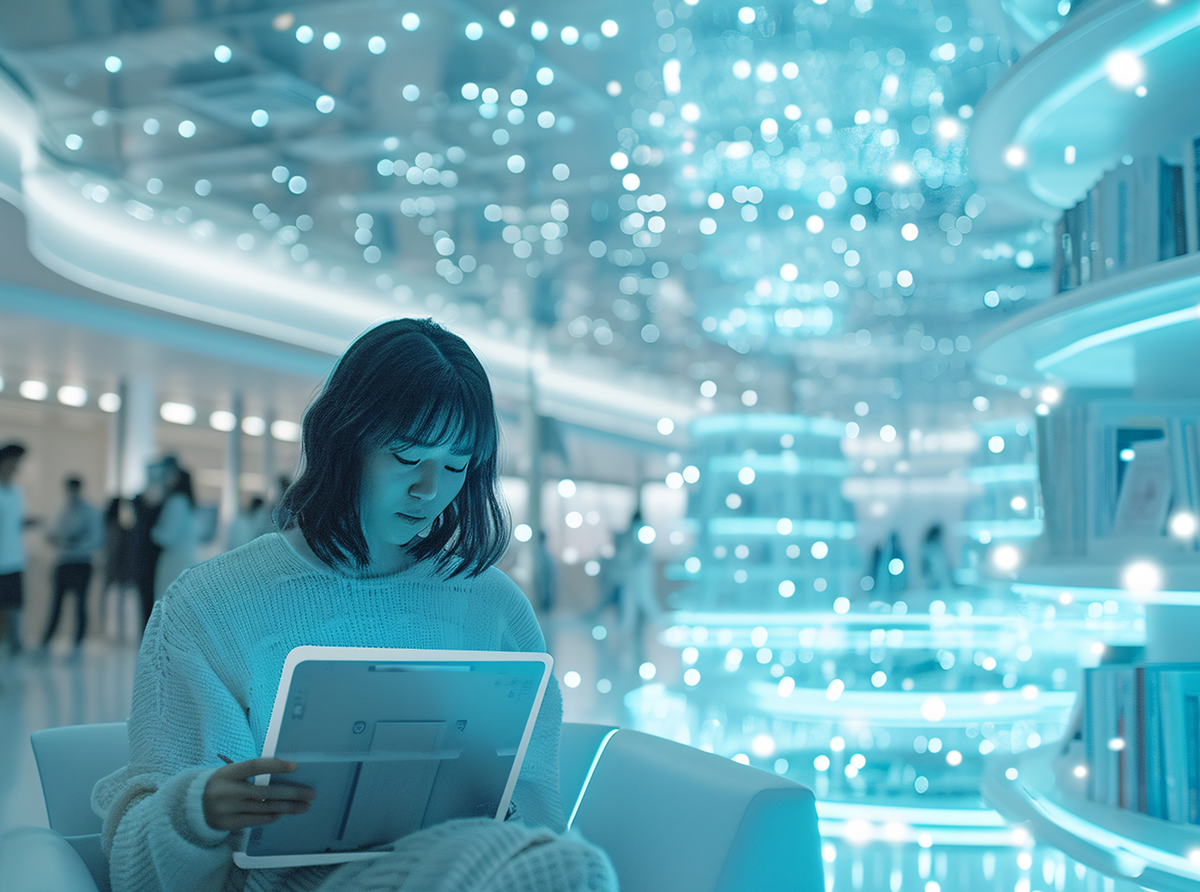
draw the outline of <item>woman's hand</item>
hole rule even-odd
[[[206,823],[215,830],[230,831],[271,824],[284,814],[300,814],[308,811],[317,792],[310,787],[300,785],[276,784],[262,786],[248,783],[250,777],[267,774],[277,775],[295,772],[298,763],[272,758],[258,758],[252,760],[227,764],[216,770],[207,782],[203,795],[203,810]]]

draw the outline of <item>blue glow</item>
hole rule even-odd
[[[1200,305],[1124,324],[1111,329],[1084,337],[1034,362],[1034,368],[1040,372],[1045,371],[1069,358],[1092,348],[1121,340],[1151,331],[1200,319]]]

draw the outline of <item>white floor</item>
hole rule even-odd
[[[46,654],[29,650],[19,657],[0,656],[0,767],[0,832],[21,825],[46,826],[46,815],[29,737],[34,730],[64,725],[125,720],[129,712],[136,652],[135,647],[88,640],[77,654],[64,642]]]

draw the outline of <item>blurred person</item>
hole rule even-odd
[[[226,550],[232,550],[249,542],[270,530],[270,512],[263,498],[255,495],[250,501],[247,507],[239,510],[230,525],[226,545]]]
[[[655,591],[654,565],[649,545],[640,541],[639,532],[644,525],[641,508],[633,513],[628,529],[614,536],[614,555],[611,561],[611,579],[615,589],[621,626],[627,637],[631,637],[635,644],[635,653],[640,662],[645,621],[655,621],[661,613]]]
[[[19,465],[26,452],[24,445],[13,442],[0,447],[0,613],[5,621],[7,643],[11,654],[19,654],[23,649],[21,634],[21,620],[23,604],[23,575],[26,559],[22,537],[23,530],[34,522],[25,517],[23,495],[14,482]]]
[[[151,539],[161,550],[156,563],[154,581],[154,601],[160,600],[167,589],[183,571],[198,563],[198,548],[202,540],[200,517],[197,511],[190,472],[177,468],[166,492],[156,523],[151,531]]]
[[[174,456],[166,456],[160,461],[147,466],[147,487],[133,499],[134,522],[129,539],[130,574],[139,594],[143,626],[148,622],[155,600],[155,588],[156,570],[161,550],[152,535],[162,509],[166,489],[174,483],[175,476],[179,471],[178,463]]]
[[[883,600],[893,600],[905,591],[907,585],[908,569],[898,532],[893,530],[886,545],[877,546],[873,555],[873,566],[874,579],[873,598]],[[893,564],[897,560],[900,564]]]
[[[943,529],[941,524],[933,524],[927,531],[923,540],[921,555],[921,573],[927,589],[934,591],[954,588],[955,584],[943,540]]]
[[[61,616],[64,598],[71,592],[77,597],[76,612],[75,647],[80,647],[87,630],[87,596],[93,571],[93,552],[102,546],[105,538],[103,522],[100,513],[82,497],[83,480],[77,476],[69,476],[64,481],[66,502],[47,534],[47,539],[59,551],[53,576],[53,601],[50,620],[42,639],[42,649],[47,647],[57,628]]]
[[[536,583],[535,588],[539,597],[541,611],[547,615],[551,612],[557,599],[558,583],[558,570],[556,561],[547,544],[547,538],[545,530],[539,531],[537,552],[535,556],[536,564]]]
[[[134,506],[130,500],[118,496],[111,499],[104,515],[105,538],[104,553],[104,573],[100,602],[100,621],[107,628],[112,628],[118,641],[123,638],[124,598],[127,591],[135,586],[132,558],[135,520]],[[110,613],[114,614],[112,623],[107,619]]]

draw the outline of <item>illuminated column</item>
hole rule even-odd
[[[543,429],[545,421],[536,409],[536,384],[531,374],[530,379],[530,398],[525,410],[524,426],[527,432],[529,445],[527,450],[529,463],[527,470],[528,496],[526,511],[526,521],[532,531],[529,552],[533,556],[531,572],[531,600],[540,608],[544,603],[548,581],[545,576],[545,568],[541,556],[541,536],[543,528],[542,513],[542,496],[544,485],[544,454],[542,446],[544,437]]]
[[[158,411],[156,387],[153,379],[144,377],[130,377],[122,380],[119,389],[121,404],[116,417],[117,475],[116,482],[122,495],[131,498],[146,488],[146,466],[157,458],[156,433]]]
[[[231,411],[234,416],[234,424],[229,432],[226,446],[225,469],[220,508],[220,521],[223,527],[227,527],[237,515],[240,505],[240,479],[242,463],[241,436],[241,422],[243,414],[243,398],[240,392],[232,394]]]
[[[270,504],[276,503],[281,495],[277,490],[275,449],[271,428],[275,418],[274,409],[268,408],[263,414],[264,425],[262,455],[263,493],[263,498]]]

